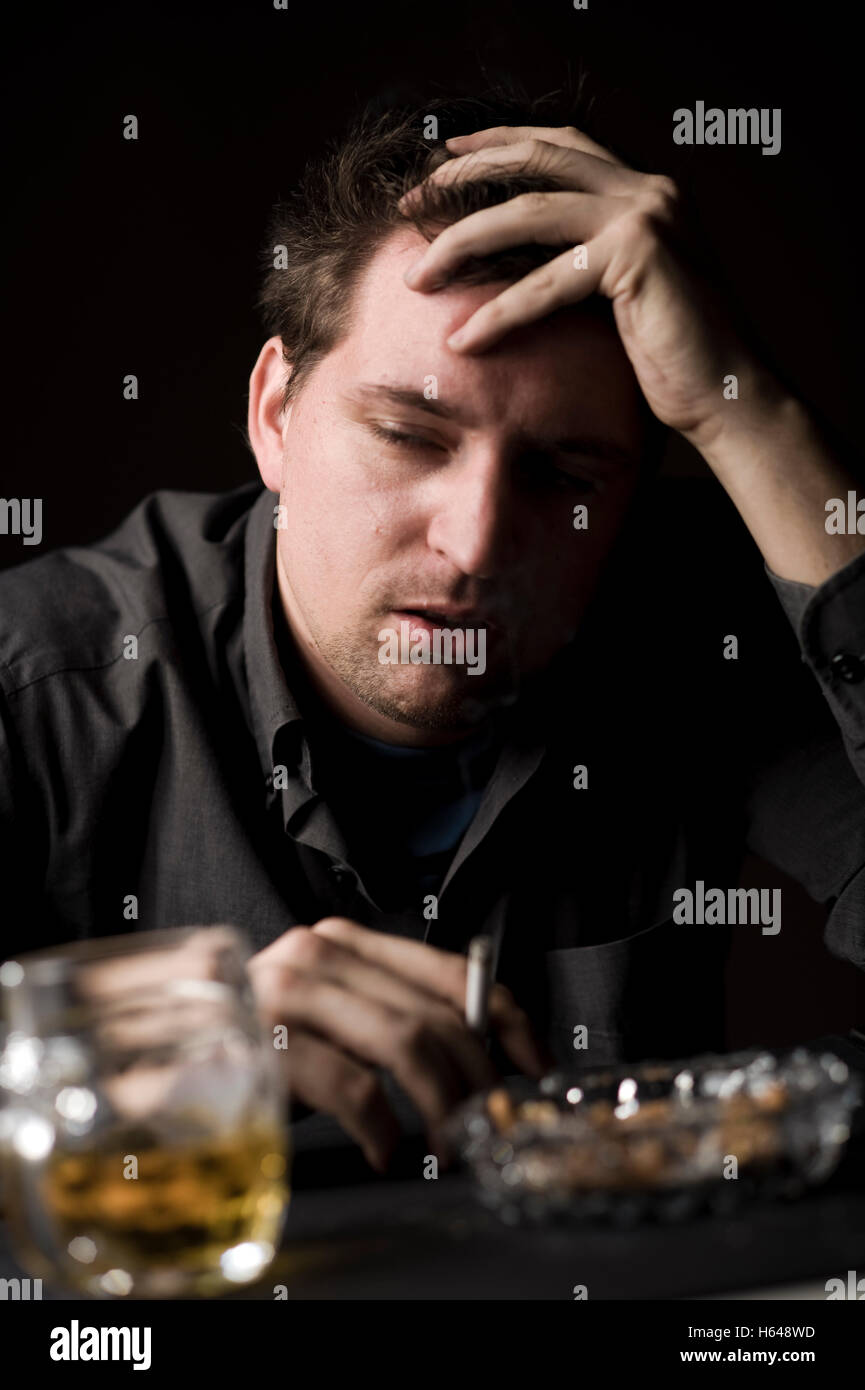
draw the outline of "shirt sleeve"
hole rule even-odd
[[[818,587],[780,578],[766,567],[767,574],[798,637],[804,662],[813,673],[839,727],[854,770],[865,785],[865,554],[861,554]]]
[[[859,555],[821,585],[816,587],[783,579],[765,570],[798,637],[802,661],[811,671],[841,734],[840,741],[827,719],[824,729],[802,728],[794,744],[759,768],[749,792],[749,847],[798,880],[816,900],[831,905],[824,938],[831,952],[865,969],[865,557]]]
[[[786,580],[777,575],[766,564],[765,571],[772,584],[784,610],[798,636],[800,631],[802,617],[811,598],[817,591],[817,587],[797,581]]]
[[[13,765],[13,754],[10,724],[5,710],[2,689],[0,689],[0,881],[4,899],[3,929],[0,933],[0,962],[20,947],[15,925],[26,910],[26,881],[28,874],[28,866],[23,854],[26,849],[26,838],[23,825],[16,814],[16,780]]]
[[[68,938],[69,933],[58,933],[55,915],[44,898],[45,856],[46,832],[28,789],[29,781],[4,695],[0,684],[0,887],[3,895],[0,922],[0,962],[20,952],[39,948]]]

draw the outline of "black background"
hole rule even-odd
[[[143,495],[159,487],[222,490],[256,476],[244,439],[247,379],[262,338],[254,307],[261,241],[271,202],[289,190],[303,163],[369,97],[401,97],[413,88],[419,101],[483,86],[485,76],[517,75],[538,94],[588,70],[604,141],[639,167],[672,173],[691,190],[713,244],[768,351],[806,399],[821,408],[849,440],[857,438],[861,363],[856,328],[861,237],[854,212],[861,173],[861,58],[849,4],[696,3],[599,0],[576,12],[571,0],[413,5],[324,3],[274,10],[271,0],[226,4],[37,5],[21,15],[9,62],[9,302],[5,332],[9,357],[0,496],[43,498],[43,544],[38,550],[91,540],[109,530]],[[731,1043],[784,1040],[844,1028],[865,1005],[862,976],[828,957],[818,938],[823,913],[784,880],[785,927],[778,939],[741,932],[731,967]],[[672,141],[672,112],[701,100],[709,106],[782,108],[782,149],[774,158],[753,147],[678,148]],[[35,557],[18,537],[1,537],[0,567]],[[702,462],[674,441],[667,467],[700,473]],[[751,861],[743,881],[774,886],[780,876]],[[138,116],[139,140],[123,140],[123,117]],[[140,399],[123,400],[123,378],[138,376]]]

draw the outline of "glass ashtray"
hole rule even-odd
[[[552,1073],[538,1082],[516,1077],[466,1102],[449,1118],[445,1133],[459,1156],[474,1174],[481,1200],[507,1222],[599,1219],[627,1225],[647,1217],[677,1221],[705,1208],[728,1213],[750,1196],[795,1196],[829,1176],[838,1163],[849,1135],[851,1115],[862,1099],[862,1080],[835,1054],[800,1048],[781,1054],[755,1050],[728,1055],[706,1055],[679,1062],[647,1062],[582,1073]]]

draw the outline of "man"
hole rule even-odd
[[[855,486],[808,411],[751,349],[698,264],[672,182],[633,171],[573,126],[541,124],[536,113],[478,101],[437,110],[447,142],[430,137],[429,111],[363,122],[275,215],[262,302],[270,335],[250,376],[249,437],[263,483],[222,496],[154,494],[104,543],[60,552],[7,573],[0,582],[4,891],[17,891],[3,953],[88,934],[227,920],[247,928],[257,949],[249,968],[264,1019],[289,1025],[288,1065],[295,1098],[334,1116],[377,1168],[385,1168],[399,1133],[391,1077],[420,1113],[431,1137],[457,1101],[508,1066],[538,1076],[555,1061],[589,1063],[722,1045],[720,969],[731,917],[678,913],[688,894],[734,890],[745,842],[832,904],[826,940],[833,951],[865,967],[863,794],[865,573],[860,535],[826,531],[827,503]],[[838,724],[821,716],[818,688],[774,631],[771,586],[718,521],[652,482],[662,426],[679,432],[702,453],[750,532]],[[481,931],[493,937],[498,981],[491,998],[492,1055],[464,1024],[465,947]],[[775,910],[747,919],[770,937],[781,925]]]

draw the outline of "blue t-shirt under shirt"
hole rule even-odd
[[[312,742],[316,788],[328,803],[345,837],[352,859],[373,899],[389,911],[421,905],[425,896],[437,893],[458,844],[475,815],[498,758],[500,743],[492,726],[457,744],[425,748],[406,747],[382,742],[330,722]]]

